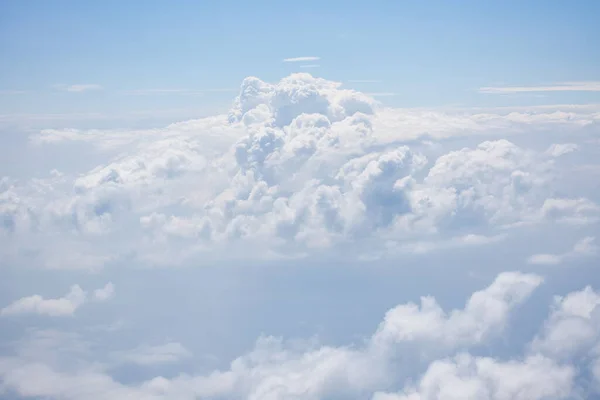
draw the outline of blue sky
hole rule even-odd
[[[576,400],[600,398],[600,81],[599,2],[518,1],[327,2],[0,1],[0,398],[14,400],[198,400]]]
[[[6,1],[1,3],[0,48],[4,62],[0,65],[0,109],[2,114],[124,113],[153,110],[195,110],[199,113],[228,109],[233,92],[209,91],[213,89],[237,90],[243,77],[254,75],[271,82],[295,71],[302,71],[305,64],[320,65],[306,71],[366,92],[396,94],[379,98],[387,104],[408,107],[425,107],[449,105],[480,106],[598,102],[598,92],[549,92],[502,96],[477,93],[479,88],[493,86],[547,85],[562,82],[599,80],[600,56],[596,39],[600,33],[595,17],[600,11],[597,1],[583,1],[568,5],[558,1],[461,2],[460,6],[445,1],[413,2],[328,2],[304,1],[293,4],[264,1],[247,2],[146,2]],[[206,93],[147,93],[143,95],[131,95],[126,92],[167,89]],[[64,93],[64,88],[73,85],[98,85],[103,89]],[[282,59],[303,56],[321,57],[317,62],[283,63]],[[352,80],[378,81],[366,83]]]

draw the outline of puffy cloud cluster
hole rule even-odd
[[[376,400],[444,400],[470,398],[494,400],[525,399],[565,399],[593,393],[597,387],[586,383],[585,374],[597,372],[599,362],[593,359],[585,365],[585,353],[597,351],[600,334],[599,315],[600,296],[589,287],[556,299],[551,314],[524,354],[500,358],[471,354],[472,350],[498,340],[510,326],[511,317],[542,282],[538,275],[508,272],[499,275],[490,286],[472,294],[462,309],[444,312],[434,298],[423,298],[421,307],[409,303],[397,306],[389,311],[373,335],[360,345],[342,346],[321,346],[313,342],[287,342],[271,337],[260,338],[252,351],[232,361],[228,369],[193,375],[183,374],[169,378],[160,376],[138,383],[123,384],[109,376],[110,366],[79,360],[77,371],[62,366],[53,357],[43,360],[38,357],[49,350],[40,347],[39,340],[21,342],[13,356],[0,357],[1,388],[25,397],[41,397],[53,399],[123,399],[128,398],[151,399],[292,399],[303,400],[365,398]],[[144,366],[174,362],[192,356],[180,343],[172,342],[159,346],[142,346],[127,352],[115,353],[118,363],[127,362]],[[61,349],[61,354],[85,354],[85,345],[68,338],[77,351],[65,351],[68,346],[53,335],[49,345]]]
[[[562,366],[550,359],[540,356],[529,357],[522,361],[499,362],[491,358],[485,357],[474,357],[467,354],[461,354],[452,359],[436,361],[430,365],[416,388],[410,388],[401,394],[376,393],[372,400],[441,400],[464,399],[499,400],[522,400],[567,399],[571,394],[575,369],[571,366]]]
[[[99,265],[123,256],[150,263],[179,262],[200,253],[223,251],[239,245],[247,256],[291,252],[299,254],[346,243],[389,251],[408,241],[456,240],[469,235],[498,236],[497,230],[517,225],[547,222],[591,223],[597,219],[600,209],[590,198],[558,196],[552,185],[557,157],[578,150],[574,143],[552,145],[546,152],[527,149],[508,140],[494,138],[442,152],[432,139],[528,131],[560,125],[574,130],[596,123],[596,113],[547,111],[500,114],[387,109],[365,94],[342,88],[340,84],[306,74],[294,74],[274,84],[252,77],[244,79],[229,115],[184,122],[148,131],[45,131],[33,137],[33,145],[47,145],[78,141],[93,144],[107,161],[88,171],[57,173],[49,177],[19,182],[5,178],[0,187],[0,232],[9,239],[0,251],[15,260],[25,254],[50,253],[43,260],[54,260],[52,238],[62,235],[60,242],[93,247],[84,260],[64,259],[64,264]]]
[[[54,299],[47,299],[39,295],[34,295],[21,298],[0,310],[0,316],[8,316],[24,314],[34,314],[45,315],[53,317],[72,316],[75,312],[78,309],[88,301],[87,292],[82,289],[79,285],[73,285],[65,296]],[[111,298],[114,294],[114,286],[110,281],[105,287],[95,290],[92,298],[97,301],[105,301]]]

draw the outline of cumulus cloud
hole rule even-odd
[[[544,327],[531,344],[533,350],[562,360],[584,355],[600,343],[600,295],[589,286],[582,290],[570,293],[566,296],[559,296],[555,297],[553,308],[550,316],[546,322]]]
[[[415,388],[406,388],[402,394],[393,394],[378,392],[373,396],[373,400],[443,400],[460,399],[497,400],[528,400],[561,399],[569,398],[572,392],[573,380],[576,370],[571,366],[562,366],[550,359],[540,356],[529,357],[524,360],[513,360],[506,362],[500,362],[488,357],[474,357],[468,354],[461,354],[451,359],[436,361],[431,364]]]
[[[228,114],[173,124],[165,128],[140,131],[106,130],[45,130],[31,137],[32,146],[58,146],[73,142],[92,145],[101,161],[96,168],[29,180],[3,179],[0,189],[0,234],[11,237],[12,245],[0,247],[6,257],[20,258],[19,247],[37,245],[43,264],[61,264],[51,255],[53,238],[61,237],[61,242],[92,246],[81,265],[99,265],[121,257],[133,257],[144,263],[178,263],[190,258],[205,259],[207,251],[232,256],[241,252],[228,250],[239,245],[246,257],[277,253],[308,253],[349,243],[358,252],[397,252],[412,246],[452,247],[461,243],[461,238],[499,238],[507,228],[525,225],[561,223],[588,224],[596,222],[600,209],[593,200],[576,193],[561,196],[552,185],[558,173],[559,156],[575,149],[572,144],[556,144],[545,152],[531,150],[508,139],[485,137],[462,147],[441,148],[437,142],[450,138],[473,138],[529,132],[554,127],[575,130],[595,124],[599,115],[593,109],[543,110],[534,112],[478,113],[386,108],[367,94],[344,88],[341,84],[301,72],[271,84],[254,77],[245,78]],[[490,240],[470,240],[470,244],[485,244]],[[65,257],[65,265],[77,262]]]
[[[324,398],[368,398],[376,391],[389,386],[405,374],[413,374],[420,363],[433,361],[427,373],[436,375],[437,365],[445,361],[434,362],[436,356],[446,357],[458,348],[466,349],[491,340],[502,332],[515,308],[524,301],[541,282],[541,278],[535,275],[512,272],[499,275],[490,286],[473,294],[464,308],[445,313],[433,298],[423,298],[421,309],[413,304],[400,305],[389,311],[375,333],[361,346],[321,346],[313,342],[292,344],[273,337],[260,337],[252,351],[233,360],[228,369],[203,375],[181,375],[171,378],[157,377],[138,384],[127,385],[118,382],[96,365],[90,365],[72,372],[52,363],[32,360],[28,357],[0,357],[0,376],[5,387],[22,396],[36,396],[61,399],[74,399],[84,397],[92,399],[118,399],[131,397],[156,399],[169,398],[286,399],[291,398],[313,400]],[[540,358],[527,359],[523,364],[507,364],[484,358],[471,359],[468,355],[455,359],[480,375],[481,387],[491,386],[497,379],[502,384],[514,365],[522,379],[510,386],[515,389],[506,395],[526,389],[526,393],[535,394],[540,389],[531,380],[528,384],[522,374],[533,378],[545,371],[555,373],[557,380],[552,386],[565,391],[570,377],[568,367],[562,369]],[[142,346],[127,352],[115,353],[119,361],[145,365],[171,363],[191,355],[180,343],[171,342],[161,346]],[[413,352],[415,364],[405,356],[408,351]],[[26,348],[24,353],[31,354],[30,348]],[[18,348],[18,353],[23,354],[25,350]],[[446,379],[453,379],[449,371]]]
[[[596,254],[598,247],[595,243],[595,237],[589,236],[577,242],[570,251],[560,254],[535,254],[529,257],[527,261],[531,264],[554,265],[559,264],[569,259],[584,256],[591,256]]]
[[[55,299],[46,299],[39,295],[28,296],[17,300],[4,308],[0,311],[0,315],[6,316],[10,315],[29,314],[31,313],[56,317],[73,315],[78,308],[86,302],[86,297],[87,293],[81,289],[80,285],[73,285],[68,293],[63,297]]]
[[[174,399],[295,399],[302,400],[371,398],[375,400],[435,400],[473,398],[488,400],[509,400],[590,398],[597,388],[587,380],[588,374],[596,380],[600,356],[596,350],[600,342],[600,296],[590,287],[555,298],[549,317],[522,354],[502,357],[481,354],[510,327],[511,317],[542,281],[538,275],[508,272],[499,275],[488,287],[472,294],[463,308],[445,313],[433,298],[423,297],[420,307],[410,303],[399,305],[390,310],[373,334],[360,345],[335,346],[319,345],[316,341],[290,342],[272,337],[261,337],[251,351],[233,360],[227,368],[203,374],[181,374],[170,377],[159,376],[139,382],[123,383],[112,377],[107,366],[85,360],[88,347],[76,336],[37,332],[27,340],[21,340],[14,349],[15,355],[0,356],[0,376],[4,389],[25,397],[42,397],[52,399],[123,399],[127,398]],[[156,346],[143,345],[131,350],[111,353],[116,361],[146,366],[175,363],[191,356],[190,352],[176,341]],[[64,366],[67,359],[78,364],[77,370]]]
[[[422,297],[420,307],[415,304],[401,305],[387,312],[386,316],[373,338],[374,343],[386,345],[390,343],[403,342],[428,342],[434,345],[448,346],[452,348],[464,345],[470,345],[481,342],[489,335],[502,330],[511,310],[526,299],[538,285],[542,283],[542,278],[537,275],[507,272],[499,275],[489,288],[474,293],[468,301],[464,310],[455,310],[447,315],[432,297]]]
[[[21,298],[8,305],[0,310],[0,315],[5,316],[9,316],[27,314],[35,314],[56,317],[72,316],[77,310],[88,301],[87,292],[82,289],[79,285],[73,285],[65,296],[54,299],[47,299],[39,295],[34,295]],[[110,299],[114,293],[114,286],[110,283],[103,288],[94,291],[94,297],[96,300],[103,301]]]

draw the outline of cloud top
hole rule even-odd
[[[11,316],[27,314],[35,314],[53,317],[60,317],[73,316],[78,309],[88,301],[88,293],[77,284],[72,286],[67,294],[63,297],[52,299],[47,299],[39,295],[34,295],[21,298],[8,305],[0,310],[0,316]],[[94,299],[98,301],[105,301],[113,297],[114,293],[114,284],[108,283],[105,287],[94,291]]]

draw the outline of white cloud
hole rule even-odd
[[[546,151],[546,153],[554,157],[559,157],[563,155],[577,151],[580,147],[576,144],[572,143],[565,143],[563,144],[552,144]]]
[[[105,301],[110,299],[114,296],[115,292],[115,287],[113,283],[109,281],[103,288],[97,289],[94,292],[94,298],[98,301]]]
[[[594,244],[595,238],[590,236],[582,239],[576,243],[570,251],[560,254],[535,254],[529,257],[527,261],[531,264],[554,265],[559,264],[569,259],[578,257],[595,255],[597,252],[598,246]]]
[[[447,315],[432,297],[422,297],[420,307],[415,304],[409,304],[398,306],[387,312],[384,320],[373,337],[373,343],[385,346],[399,342],[425,342],[435,346],[447,346],[451,348],[476,344],[481,342],[491,334],[496,334],[502,330],[512,309],[529,297],[533,290],[542,283],[542,278],[537,275],[507,272],[499,275],[492,285],[483,290],[474,293],[467,302],[464,310],[455,310]]]
[[[274,84],[252,77],[244,79],[229,114],[176,123],[161,129],[139,130],[45,130],[31,137],[32,145],[59,146],[74,142],[92,145],[99,162],[95,169],[70,171],[59,178],[15,181],[8,179],[0,188],[0,211],[4,222],[0,230],[13,238],[13,247],[0,246],[0,252],[19,258],[18,246],[41,247],[39,258],[43,264],[61,265],[60,254],[53,248],[71,243],[89,247],[86,264],[98,265],[123,257],[133,257],[143,263],[176,263],[218,252],[227,257],[244,253],[246,258],[276,253],[299,254],[350,243],[363,255],[365,246],[371,254],[403,250],[460,246],[460,237],[499,238],[506,229],[527,224],[557,223],[590,224],[598,219],[600,208],[591,200],[569,191],[570,197],[558,197],[552,182],[559,173],[557,155],[574,149],[573,144],[558,144],[543,153],[496,136],[558,128],[569,132],[594,125],[599,115],[594,108],[559,110],[472,112],[386,108],[366,94],[343,88],[341,84],[302,73],[291,75]],[[470,138],[471,143],[460,149],[441,146],[446,138]],[[76,252],[64,252],[64,269],[75,263]]]
[[[283,62],[303,62],[316,61],[320,60],[320,57],[312,56],[302,56],[304,57],[299,57],[287,58],[283,59]]]
[[[600,91],[600,82],[594,81],[584,81],[580,82],[567,82],[544,86],[517,86],[495,87],[483,87],[479,89],[479,93],[498,94],[525,93],[532,92],[545,92],[578,91]]]
[[[542,281],[538,275],[508,272],[499,275],[490,286],[472,294],[463,308],[444,313],[433,297],[422,297],[421,308],[411,303],[398,305],[389,311],[373,335],[360,344],[341,346],[320,345],[314,341],[285,341],[272,337],[261,337],[250,352],[234,359],[227,368],[199,374],[180,373],[169,377],[160,376],[124,384],[110,375],[111,367],[124,363],[148,366],[171,365],[194,356],[178,342],[168,342],[163,345],[142,345],[127,351],[109,352],[108,364],[89,358],[92,345],[76,335],[47,331],[34,331],[28,339],[19,340],[12,349],[13,355],[0,355],[0,378],[4,389],[19,396],[74,400],[79,398],[120,400],[128,398],[161,399],[289,399],[306,400],[371,398],[375,400],[449,400],[469,398],[488,400],[551,400],[592,397],[600,381],[589,383],[587,376],[598,379],[600,332],[600,296],[589,287],[555,299],[550,315],[524,353],[504,357],[485,355],[510,327],[511,317]]]
[[[572,164],[595,161],[595,149],[582,143],[596,134],[600,118],[598,105],[473,109],[401,109],[385,107],[371,96],[307,74],[293,74],[275,83],[251,77],[244,80],[229,113],[146,130],[46,129],[32,136],[27,151],[45,156],[41,165],[28,152],[22,155],[35,173],[0,179],[0,258],[11,268],[61,268],[60,274],[74,274],[69,268],[99,269],[128,278],[182,274],[182,269],[156,272],[121,270],[130,266],[191,265],[227,265],[232,257],[253,265],[256,258],[285,259],[307,256],[347,268],[343,260],[389,258],[383,267],[406,269],[404,275],[424,297],[392,307],[371,333],[355,339],[333,337],[303,341],[261,336],[252,349],[214,370],[202,363],[202,347],[220,348],[222,341],[203,343],[200,334],[191,351],[171,337],[184,333],[175,315],[163,326],[142,326],[136,303],[154,316],[165,311],[194,322],[194,329],[220,334],[219,316],[229,320],[226,305],[199,289],[211,302],[211,319],[177,303],[184,297],[154,288],[126,294],[137,298],[127,306],[106,309],[90,327],[91,315],[60,323],[86,335],[15,332],[24,339],[0,344],[7,348],[0,356],[0,393],[55,399],[293,399],[302,400],[371,398],[410,399],[451,398],[514,399],[576,397],[588,376],[600,375],[599,295],[590,287],[556,299],[549,317],[532,341],[521,336],[536,319],[520,314],[518,327],[511,323],[516,313],[533,312],[522,306],[543,280],[537,275],[514,272],[500,273],[489,286],[470,295],[463,307],[447,299],[459,292],[454,286],[463,267],[477,277],[490,276],[498,265],[515,263],[513,245],[542,229],[566,245],[555,254],[532,256],[534,262],[561,262],[594,254],[597,250],[591,235],[577,242],[582,230],[595,233],[599,216],[598,195],[587,172],[571,170]],[[38,295],[21,298],[3,309],[2,315],[29,313],[71,316],[89,300],[89,311],[116,294],[112,282],[87,294],[77,285],[65,296],[51,300]],[[445,294],[436,300],[413,275],[411,258],[430,270]],[[243,306],[233,318],[230,343],[248,340],[235,330],[248,317]],[[359,312],[369,305],[345,303],[328,293],[329,297]],[[60,172],[41,171],[37,165],[71,168]],[[245,279],[228,275],[228,285],[245,285]],[[380,303],[377,313],[390,307],[383,297],[372,300]],[[267,331],[272,328],[259,319],[254,328]],[[451,248],[459,260],[437,253]],[[68,162],[73,153],[85,159],[83,163]],[[125,321],[128,329],[116,330],[114,321]],[[272,304],[295,316],[275,297]],[[531,306],[539,305],[548,291],[541,292]],[[549,268],[547,281],[555,284],[554,269]],[[482,264],[456,266],[471,260],[484,260]],[[284,285],[286,294],[298,288]],[[274,332],[290,332],[278,325]],[[496,248],[506,244],[507,254]]]
[[[164,399],[168,398],[189,399],[199,398],[214,399],[220,398],[261,400],[294,398],[300,400],[317,400],[323,398],[369,398],[370,394],[416,372],[420,363],[432,361],[438,356],[444,357],[457,348],[466,349],[491,340],[500,335],[515,307],[522,303],[541,282],[541,278],[533,274],[503,273],[488,287],[473,294],[464,308],[445,314],[432,298],[424,299],[421,309],[412,304],[400,305],[389,311],[377,330],[364,344],[357,346],[322,346],[309,342],[288,343],[272,337],[260,337],[252,351],[233,360],[226,370],[214,371],[204,375],[182,374],[171,378],[157,377],[138,384],[125,385],[114,380],[101,365],[79,361],[77,371],[66,369],[50,355],[40,360],[39,356],[60,347],[59,356],[74,353],[53,339],[45,350],[38,341],[21,343],[14,357],[6,356],[0,357],[0,376],[4,387],[20,395],[65,399],[87,398],[92,399],[110,399],[135,398]],[[160,346],[141,346],[130,351],[113,353],[118,361],[146,365],[172,363],[192,355],[176,341]],[[541,369],[547,372],[556,372],[557,382],[553,385],[562,387],[563,371],[540,359],[531,358],[527,360],[518,372],[521,377],[526,372],[534,373]],[[510,369],[504,364],[491,359],[476,359],[478,371],[485,377],[495,377]],[[515,387],[537,387],[533,383],[527,384],[524,377]],[[409,351],[414,355],[413,360],[406,358]],[[471,365],[471,358],[461,359]],[[427,371],[435,370],[435,362]]]
[[[5,307],[0,311],[0,315],[4,316],[24,314],[35,314],[46,315],[55,317],[64,316],[71,316],[82,305],[86,302],[87,293],[81,289],[80,285],[73,285],[68,293],[63,297],[55,299],[45,299],[39,295],[35,295],[22,298]]]
[[[70,85],[54,85],[57,89],[69,92],[81,92],[98,90],[102,90],[103,88],[101,85],[97,84],[74,84]]]
[[[445,400],[469,398],[488,400],[552,400],[590,397],[597,389],[586,380],[588,372],[594,378],[600,364],[600,355],[594,352],[600,342],[600,296],[589,287],[556,299],[550,316],[523,355],[496,357],[481,354],[510,327],[511,316],[541,282],[537,275],[510,272],[500,274],[490,286],[472,294],[464,308],[444,313],[433,298],[423,298],[420,308],[411,303],[399,305],[388,312],[375,333],[360,345],[324,346],[314,342],[288,342],[272,337],[261,337],[250,352],[233,360],[227,368],[201,374],[179,374],[168,378],[161,376],[125,384],[111,377],[109,364],[88,360],[90,345],[76,336],[46,332],[36,332],[28,339],[20,340],[13,349],[14,355],[0,356],[0,377],[4,389],[25,397],[42,397],[52,399],[122,399],[131,398],[166,399],[285,399],[292,398],[300,400],[371,398],[375,400]],[[112,352],[109,359],[141,366],[152,366],[177,363],[193,355],[176,341],[156,346],[143,345],[128,351]]]
[[[78,309],[88,301],[88,293],[82,289],[79,285],[73,285],[65,296],[54,299],[47,299],[39,295],[34,295],[21,298],[0,310],[0,315],[5,316],[9,316],[27,314],[36,314],[57,317],[72,316]],[[110,283],[103,288],[97,289],[94,293],[95,300],[104,301],[110,299],[114,293],[114,286]]]
[[[541,217],[547,220],[552,220],[564,223],[578,225],[592,223],[598,220],[600,213],[600,207],[588,199],[584,198],[547,198],[541,208]]]
[[[467,235],[452,237],[453,238],[437,241],[420,241],[398,244],[400,251],[403,251],[416,254],[426,254],[435,251],[447,249],[484,245],[497,243],[505,239],[506,235],[501,234],[490,236],[475,234],[467,234]]]
[[[533,350],[562,360],[584,355],[600,341],[600,295],[589,286],[580,291],[570,293],[565,297],[557,296],[555,299],[552,312],[543,329],[532,342],[531,346]]]
[[[572,393],[573,379],[575,375],[575,368],[571,366],[562,366],[550,359],[539,356],[529,357],[523,360],[500,362],[488,357],[476,357],[466,354],[461,354],[452,359],[437,361],[431,364],[415,388],[406,388],[402,394],[396,394],[376,393],[372,400],[448,400],[467,399],[490,400],[530,400],[567,399]]]
[[[140,346],[137,348],[127,351],[113,354],[120,362],[137,364],[144,366],[170,363],[174,363],[186,358],[193,356],[183,345],[177,342],[169,342],[162,345],[151,346],[147,345]]]
[[[527,262],[530,264],[549,265],[553,265],[560,264],[563,259],[563,255],[545,254],[534,254],[528,258]]]

